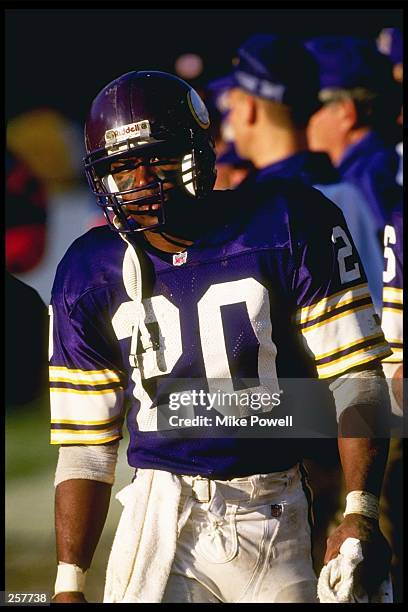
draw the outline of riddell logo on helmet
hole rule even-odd
[[[148,138],[150,135],[150,125],[148,120],[143,120],[143,121],[126,125],[120,126],[114,129],[107,130],[105,133],[105,142],[110,145],[115,143],[134,138]]]

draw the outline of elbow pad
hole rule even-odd
[[[383,411],[385,406],[390,413],[390,402],[388,386],[381,367],[376,368],[350,372],[334,379],[329,386],[330,390],[332,391],[336,407],[337,421],[339,422],[340,417],[344,410],[350,407],[358,405],[370,405],[374,411],[379,410]]]
[[[59,450],[59,455],[54,482],[55,487],[64,480],[75,479],[87,479],[113,484],[117,459],[119,443],[107,445],[79,445],[61,446]]]

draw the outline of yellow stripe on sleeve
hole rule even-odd
[[[68,383],[78,385],[96,386],[100,385],[107,384],[114,382],[120,382],[119,378],[115,379],[106,379],[93,381],[91,380],[84,380],[64,378],[50,377],[50,382],[55,383]]]
[[[337,376],[350,369],[377,359],[382,359],[390,354],[390,350],[387,345],[383,343],[383,344],[373,348],[369,351],[365,350],[366,356],[361,359],[355,358],[358,353],[353,353],[346,359],[344,358],[341,362],[341,368],[338,363],[332,368],[333,363],[323,364],[327,367],[317,366],[317,369],[319,378],[327,378]]]
[[[58,428],[60,429],[53,429],[51,430],[54,435],[59,434],[66,434],[82,436],[85,435],[92,435],[93,437],[97,436],[100,437],[100,434],[104,434],[113,432],[116,428],[108,427],[107,428],[94,430],[95,429],[85,429],[87,428],[76,430]]]
[[[384,286],[383,291],[383,297],[384,301],[390,301],[401,304],[403,303],[403,291],[402,289],[386,286]]]
[[[87,374],[91,375],[98,374],[109,374],[111,373],[116,375],[116,373],[112,370],[107,369],[97,370],[90,370],[74,369],[68,368],[64,366],[49,366],[50,371],[60,371],[72,373],[77,374],[82,374],[86,375]]]
[[[348,360],[352,358],[356,355],[366,352],[378,347],[387,348],[388,346],[387,342],[383,342],[371,347],[366,347],[336,359],[331,361],[324,364],[320,364],[316,367],[319,369],[323,369],[326,367],[331,367],[331,366]]]
[[[61,419],[51,419],[51,424],[61,423],[62,424],[86,425],[100,425],[105,424],[107,425],[116,421],[117,421],[121,418],[120,414],[115,416],[110,418],[110,419],[94,421],[83,421],[79,420]]]
[[[366,304],[359,307],[352,309],[346,311],[339,314],[333,316],[325,320],[305,328],[301,330],[302,334],[306,334],[310,331],[323,326],[331,324],[332,322],[340,319],[353,313],[365,310],[372,310],[373,307],[372,304]]]
[[[122,437],[119,433],[114,435],[99,439],[87,439],[67,438],[59,439],[55,436],[51,435],[50,445],[73,444],[75,445],[80,444],[92,445],[101,444],[105,444],[112,441],[120,439]]]
[[[367,283],[363,283],[348,290],[343,290],[322,299],[308,306],[302,307],[297,313],[296,318],[296,322],[302,324],[325,313],[368,296],[370,295]]]
[[[103,384],[111,382],[120,382],[120,379],[117,373],[111,370],[94,370],[90,371],[82,370],[73,370],[63,367],[50,366],[49,370],[50,382],[65,382],[77,384],[86,384],[90,385],[97,384]]]
[[[70,393],[84,395],[101,395],[111,393],[109,394],[113,394],[117,391],[124,389],[121,387],[115,387],[114,389],[94,390],[80,390],[68,388],[57,388],[51,387],[50,390],[51,393]]]
[[[384,313],[384,311],[389,312],[400,314],[402,317],[403,315],[403,313],[401,309],[399,308],[395,308],[388,306],[384,306],[382,310]]]
[[[383,339],[383,333],[378,333],[370,336],[365,336],[364,338],[360,338],[349,343],[338,347],[327,352],[314,356],[315,361],[325,358],[352,347],[357,345],[368,340]],[[381,343],[384,344],[384,342]]]
[[[385,363],[402,363],[403,361],[403,351],[399,349],[391,349],[393,350],[393,354],[389,356],[384,358],[382,361]]]

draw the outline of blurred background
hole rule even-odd
[[[11,187],[15,200],[20,194],[20,201],[6,206],[6,250],[8,270],[36,289],[47,304],[56,265],[74,239],[92,226],[105,221],[87,186],[82,168],[83,146],[82,131],[91,102],[98,92],[115,77],[133,69],[157,69],[176,73],[203,93],[208,82],[230,71],[232,58],[245,39],[256,32],[266,31],[306,38],[324,34],[345,34],[376,38],[384,27],[402,27],[402,11],[398,9],[369,9],[199,9],[61,9],[9,9],[5,11],[5,104],[7,127],[7,180],[13,171],[18,175]],[[31,199],[31,205],[22,204],[24,189]],[[34,182],[38,183],[36,194]]]
[[[57,265],[71,243],[90,228],[105,222],[86,183],[82,167],[83,149],[82,130],[91,101],[107,83],[125,72],[138,69],[157,69],[175,73],[189,82],[205,97],[207,83],[229,72],[237,48],[250,36],[258,32],[268,32],[303,38],[334,34],[352,35],[377,40],[384,28],[402,28],[402,9],[321,8],[306,9],[292,8],[270,9],[248,8],[221,9],[105,8],[92,9],[66,8],[5,9],[5,106],[7,135],[6,156],[6,266],[7,270],[6,355],[11,355],[6,370],[6,590],[52,591],[56,561],[53,527],[53,479],[58,449],[49,445],[49,409],[43,350],[47,333],[47,308]],[[100,601],[103,590],[103,579],[110,546],[120,512],[120,503],[114,499],[88,581],[90,601]],[[121,442],[121,457],[112,496],[130,481],[131,475],[125,456],[127,438]],[[209,100],[210,112],[217,112]]]

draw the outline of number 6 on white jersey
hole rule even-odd
[[[396,274],[396,260],[394,252],[392,248],[388,244],[396,245],[396,233],[394,227],[390,225],[386,225],[384,231],[384,256],[387,263],[386,268],[383,273],[383,282],[387,283],[391,282],[394,278]]]

